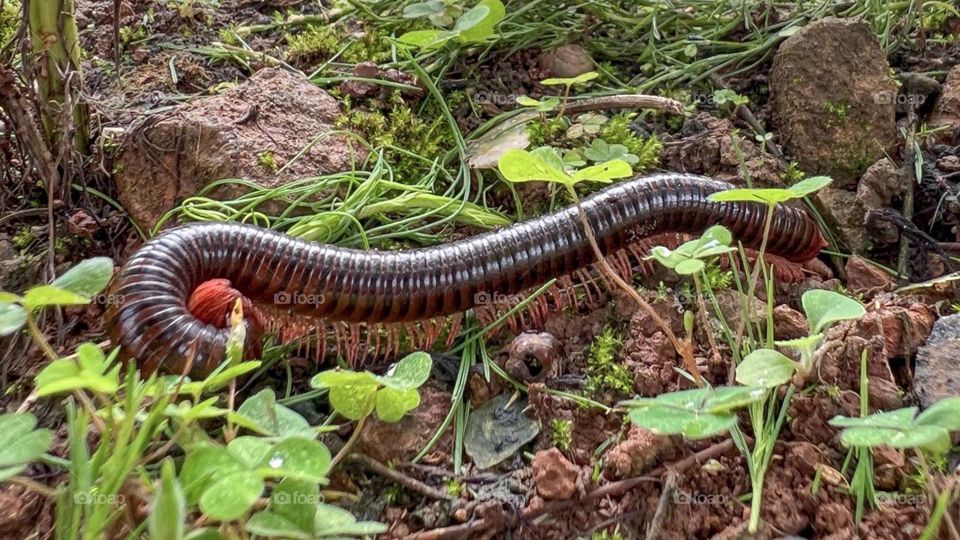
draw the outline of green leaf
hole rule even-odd
[[[102,291],[111,280],[113,272],[113,261],[106,257],[96,257],[82,261],[51,283],[52,286],[68,291],[84,297],[93,297]]]
[[[918,410],[917,407],[909,407],[890,411],[886,411],[863,417],[847,417],[839,416],[835,417],[829,421],[830,424],[839,427],[871,427],[904,430],[910,428],[914,423],[914,419]]]
[[[23,297],[23,306],[29,311],[48,306],[69,306],[86,304],[90,302],[90,298],[53,285],[41,285],[32,288],[26,291]]]
[[[394,368],[385,376],[376,378],[384,385],[397,390],[416,389],[426,382],[429,377],[432,366],[432,360],[429,354],[425,352],[415,352],[406,356],[398,362]]]
[[[844,445],[854,447],[867,447],[888,446],[901,449],[920,448],[939,454],[945,453],[950,447],[949,433],[944,429],[936,426],[924,425],[916,425],[906,430],[889,428],[861,427],[845,428],[841,434],[841,441]]]
[[[0,304],[5,304],[20,303],[23,299],[18,295],[0,290]]]
[[[243,472],[250,474],[249,470],[222,446],[203,445],[189,451],[180,472],[179,477],[188,505],[193,505],[197,503],[204,492],[216,479],[235,472]]]
[[[247,436],[242,436],[236,438],[228,443],[227,450],[234,458],[248,468],[252,469],[256,467],[270,454],[272,447],[271,442],[261,437]]]
[[[200,528],[189,531],[184,538],[186,540],[223,540],[223,538],[218,530],[214,528]]]
[[[61,359],[53,361],[37,374],[35,381],[36,393],[40,397],[82,389],[109,394],[115,393],[119,386],[119,373],[121,366],[118,364],[109,369],[116,356],[117,350],[112,353],[109,358],[105,358],[100,348],[91,343],[82,343],[77,350],[77,360]]]
[[[960,397],[951,397],[940,400],[922,412],[916,419],[916,423],[920,425],[932,425],[940,427],[949,431],[955,431],[960,430]]]
[[[468,43],[479,42],[484,40],[493,34],[495,28],[503,19],[505,15],[505,10],[504,6],[500,0],[481,0],[475,7],[468,11],[458,20],[454,30],[459,32],[458,38],[461,42]],[[484,12],[483,17],[478,21],[463,21],[475,10]]]
[[[9,335],[19,330],[26,322],[27,313],[20,305],[7,303],[0,303],[0,337]]]
[[[328,397],[330,404],[335,410],[339,414],[350,420],[358,420],[368,415],[373,409],[375,396],[377,389],[377,384],[365,384],[361,385],[340,385],[330,388]]]
[[[679,434],[692,439],[709,437],[729,430],[736,422],[735,410],[755,402],[763,398],[766,390],[762,388],[738,387],[707,388],[688,390],[663,394],[655,398],[644,398],[627,401],[621,404],[631,408],[630,419],[636,424],[656,432],[666,434]]]
[[[578,170],[572,176],[572,182],[577,183],[583,181],[609,182],[614,179],[628,177],[633,175],[633,168],[623,160],[617,159]]]
[[[184,537],[186,513],[186,503],[183,491],[175,475],[175,467],[172,459],[168,457],[162,462],[160,485],[154,498],[148,520],[148,529],[152,540],[179,540]]]
[[[52,432],[46,429],[34,429],[36,425],[36,418],[30,413],[8,413],[0,415],[0,482],[21,472],[27,464],[38,459],[50,447],[53,437]]]
[[[177,404],[168,404],[164,411],[164,415],[173,418],[179,418],[184,424],[188,424],[198,419],[205,419],[221,417],[227,415],[229,410],[213,406],[218,399],[216,396],[195,405],[189,401],[185,400]]]
[[[398,40],[401,43],[413,47],[420,48],[426,51],[436,49],[457,35],[456,33],[439,30],[419,30],[406,33],[400,36]]]
[[[300,529],[297,524],[286,517],[271,510],[265,510],[255,514],[248,519],[245,524],[245,529],[251,533],[266,538],[280,538],[302,540],[310,540],[317,537],[313,534],[311,522],[311,528],[306,530]]]
[[[321,483],[327,482],[325,476],[329,469],[331,461],[331,454],[325,446],[314,440],[309,440],[296,437],[291,437],[275,444],[260,462],[258,470],[261,474],[272,477],[285,477]]]
[[[303,417],[294,411],[282,405],[277,403],[273,390],[268,388],[247,399],[230,418],[241,418],[244,426],[265,435],[276,437],[296,436],[311,439],[315,437],[315,431]]]
[[[380,420],[386,422],[391,423],[399,421],[409,411],[417,407],[420,402],[420,397],[419,392],[415,389],[396,389],[387,387],[382,389],[377,392],[375,400],[375,405],[377,414]]]
[[[418,18],[444,12],[445,7],[442,1],[436,0],[417,3],[406,6],[403,10],[402,15],[403,18]]]
[[[788,188],[795,198],[801,198],[811,194],[829,185],[832,181],[831,177],[821,176],[807,178],[801,181]]]
[[[263,492],[264,483],[261,478],[244,470],[230,473],[216,479],[202,494],[199,501],[199,507],[210,518],[221,521],[230,521],[238,518],[250,509]]]
[[[590,81],[599,77],[599,73],[591,71],[575,77],[569,78],[550,78],[542,80],[541,84],[550,86],[551,85],[574,86],[572,85],[581,84]]]
[[[712,202],[755,202],[770,205],[788,201],[794,198],[794,194],[787,189],[775,188],[768,188],[764,189],[756,188],[736,188],[712,194],[707,199]]]
[[[736,382],[748,386],[771,388],[777,387],[789,381],[800,365],[779,352],[769,349],[760,349],[752,352],[743,359],[736,369]]]
[[[819,333],[836,321],[859,319],[864,316],[866,312],[863,306],[858,302],[848,297],[832,291],[815,289],[807,291],[802,295],[801,302],[811,330],[811,334]]]
[[[282,517],[289,523],[295,526],[297,530],[309,533],[313,532],[316,504],[321,500],[317,483],[291,478],[284,478],[274,489],[271,496],[270,510]]]
[[[641,406],[630,411],[629,418],[635,424],[657,434],[672,435],[681,435],[689,439],[696,439],[705,438],[727,432],[737,423],[736,415],[717,415],[653,406]]]
[[[316,508],[314,529],[323,537],[350,536],[373,535],[384,533],[388,529],[385,525],[375,522],[360,522],[348,511],[332,505],[321,503]]]
[[[674,268],[675,272],[680,275],[692,275],[699,272],[705,268],[705,264],[703,261],[696,259],[688,259],[679,262]]]
[[[550,165],[542,158],[524,150],[518,149],[510,149],[503,153],[498,163],[498,167],[504,178],[511,182],[547,181],[560,183],[566,185],[570,183],[571,179],[565,172]]]
[[[707,199],[713,202],[735,202],[739,201],[756,202],[771,205],[804,197],[830,184],[832,180],[828,177],[810,177],[786,189],[778,188],[736,188],[712,194]]]
[[[463,14],[457,21],[454,27],[453,31],[461,35],[465,32],[479,25],[487,16],[490,12],[489,8],[484,5],[478,4]]]

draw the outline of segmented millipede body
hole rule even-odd
[[[576,275],[596,262],[575,205],[565,209],[498,230],[439,246],[395,251],[361,250],[314,243],[257,227],[231,223],[195,223],[172,229],[147,242],[123,265],[114,287],[116,301],[109,312],[111,341],[120,346],[124,357],[137,359],[142,369],[178,372],[186,368],[186,357],[192,354],[191,375],[205,375],[223,360],[228,332],[224,327],[225,308],[242,296],[250,335],[258,335],[266,313],[282,313],[345,325],[336,327],[337,346],[349,342],[356,349],[356,325],[381,325],[385,328],[404,327],[437,336],[438,330],[418,321],[434,320],[469,310],[493,295],[516,295],[554,278]],[[662,233],[697,233],[714,224],[725,225],[746,247],[760,246],[767,207],[757,203],[712,203],[706,197],[734,186],[700,176],[667,173],[641,177],[617,183],[584,199],[581,205],[604,257],[625,260],[624,254],[643,240]],[[780,206],[775,211],[766,251],[795,263],[813,259],[825,244],[816,224],[802,209]],[[213,308],[195,300],[212,283],[234,294]]]

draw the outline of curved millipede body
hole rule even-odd
[[[247,314],[255,305],[323,320],[370,324],[406,323],[446,316],[474,308],[482,296],[517,294],[555,278],[572,274],[596,262],[575,205],[565,209],[500,230],[439,246],[397,251],[358,250],[308,242],[263,228],[231,223],[198,223],[175,228],[147,242],[122,268],[114,289],[119,300],[110,310],[111,339],[122,348],[124,358],[136,358],[143,370],[184,370],[185,358],[193,353],[192,374],[208,374],[223,358],[228,330],[203,321],[191,304],[191,294],[205,283],[218,279],[244,298]],[[706,178],[683,174],[655,174],[615,184],[584,199],[581,205],[605,256],[615,255],[648,237],[664,233],[695,233],[715,224],[723,224],[747,247],[759,247],[767,208],[757,203],[708,203],[707,196],[734,186]],[[814,221],[801,209],[779,206],[775,211],[766,251],[794,262],[805,262],[815,256],[825,244]],[[249,317],[248,327],[262,323]]]

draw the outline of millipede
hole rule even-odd
[[[227,318],[237,298],[243,302],[248,351],[257,351],[264,333],[274,329],[286,339],[306,339],[320,360],[332,349],[355,365],[365,358],[397,352],[402,346],[425,348],[446,335],[448,341],[456,336],[463,313],[471,309],[490,318],[503,306],[496,299],[520,297],[556,277],[551,292],[533,299],[526,308],[533,320],[543,316],[551,297],[555,304],[576,303],[573,286],[598,287],[597,258],[586,234],[576,205],[510,226],[442,245],[400,250],[362,250],[310,242],[267,229],[236,223],[190,223],[167,231],[146,242],[122,267],[113,285],[116,300],[108,312],[109,335],[125,359],[135,359],[141,370],[206,375],[223,361],[229,332]],[[697,175],[667,173],[644,176],[614,184],[583,199],[580,206],[602,254],[618,274],[630,275],[636,263],[643,264],[651,239],[675,238],[699,232],[714,224],[725,225],[746,248],[760,248],[768,207],[757,202],[708,202],[708,196],[735,186]],[[773,213],[766,251],[789,267],[813,259],[826,244],[815,221],[802,209],[778,204]]]

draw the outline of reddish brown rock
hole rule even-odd
[[[381,462],[396,461],[409,461],[422,449],[441,425],[450,408],[451,398],[449,393],[435,388],[429,384],[420,389],[421,399],[420,405],[396,423],[385,423],[374,417],[367,421],[359,438],[357,445],[361,451]],[[452,438],[448,429],[433,453],[443,453],[445,448],[449,448]],[[438,458],[431,454],[426,461],[435,462]]]
[[[877,312],[881,322],[887,357],[912,357],[927,339],[933,328],[936,317],[933,311],[924,304],[915,303],[907,307],[899,306],[891,306],[885,307]]]
[[[888,446],[882,446],[871,449],[874,463],[874,483],[877,488],[886,491],[897,491],[907,463],[906,459],[902,451]]]
[[[847,278],[847,287],[852,293],[857,294],[871,295],[880,292],[885,292],[893,289],[894,283],[890,275],[878,267],[870,263],[861,257],[856,256],[850,258],[845,266],[845,270]]]
[[[579,474],[579,468],[564,457],[560,450],[553,448],[536,453],[532,463],[534,478],[538,494],[545,499],[564,500],[572,498],[577,490],[577,481]]]
[[[803,314],[793,309],[786,305],[779,305],[774,308],[773,316],[776,340],[788,340],[806,336],[809,332],[809,326]]]
[[[785,458],[787,466],[795,468],[802,474],[813,477],[823,460],[822,454],[818,447],[810,442],[801,441],[789,444]]]
[[[775,56],[770,76],[771,101],[775,122],[787,153],[797,160],[802,170],[832,176],[840,186],[857,181],[867,167],[884,155],[884,151],[896,144],[898,137],[895,121],[896,81],[891,75],[885,54],[874,32],[863,21],[828,17],[806,25],[783,43]]]
[[[214,181],[226,178],[244,178],[266,187],[278,186],[294,178],[346,170],[363,158],[362,151],[345,136],[324,136],[335,129],[334,123],[341,113],[338,102],[324,91],[304,78],[279,68],[269,68],[258,71],[244,82],[218,95],[193,100],[168,113],[149,118],[128,134],[116,165],[116,180],[120,200],[133,219],[145,228],[151,228],[163,214]],[[215,198],[230,198],[241,194],[241,188],[224,186],[210,194]],[[261,157],[269,152],[269,163]],[[281,175],[277,172],[288,165]]]
[[[960,66],[954,66],[948,73],[940,95],[935,104],[927,123],[928,127],[932,130],[944,129],[934,135],[939,142],[950,144],[957,144],[960,140]]]
[[[642,474],[666,455],[672,452],[674,445],[669,437],[655,434],[649,430],[632,425],[626,439],[609,450],[604,457],[604,463],[607,469],[618,477],[636,476]]]

